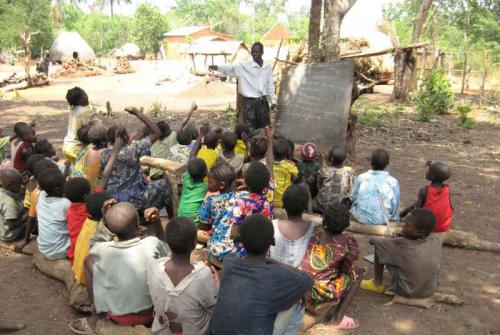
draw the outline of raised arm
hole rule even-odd
[[[181,131],[186,126],[190,119],[194,111],[197,110],[198,107],[196,103],[193,101],[188,114],[186,118],[184,119],[179,128],[178,131]]]
[[[236,66],[232,64],[224,64],[222,65],[211,65],[208,67],[210,71],[215,70],[221,72],[226,75],[232,76],[235,77],[237,76],[236,70]]]
[[[191,151],[190,155],[190,159],[195,158],[196,158],[199,151],[201,147],[204,136],[207,134],[210,129],[207,123],[200,128],[200,130],[199,135]]]
[[[149,136],[151,144],[155,142],[159,138],[161,134],[160,130],[154,121],[149,118],[141,112],[135,107],[129,107],[125,108],[125,112],[126,111],[132,115],[136,116],[140,121],[144,123],[149,130],[150,134]]]
[[[124,143],[122,138],[116,134],[115,137],[115,142],[114,142],[112,151],[108,161],[105,166],[99,183],[98,188],[99,190],[103,191],[105,190],[115,163],[116,162],[116,158],[122,147],[123,147]]]

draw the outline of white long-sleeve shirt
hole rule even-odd
[[[218,66],[218,71],[230,76],[236,77],[238,81],[239,92],[242,96],[250,98],[258,98],[266,95],[271,104],[276,104],[277,99],[274,87],[273,75],[271,67],[265,63],[260,67],[255,61],[251,60],[251,61],[234,64],[226,64]]]

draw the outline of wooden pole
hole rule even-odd
[[[465,52],[464,55],[463,71],[462,82],[461,88],[461,92],[462,96],[464,94],[465,84],[467,68],[467,64],[468,56],[467,52]]]
[[[275,59],[275,61],[273,65],[272,71],[274,72],[277,62],[279,58],[279,54],[282,46],[283,40],[283,38],[281,38],[277,52]]]
[[[484,88],[488,70],[487,61],[488,63],[488,54],[485,50],[483,53],[483,74],[481,80],[480,92],[479,103],[479,108],[481,108],[483,96],[484,96]]]

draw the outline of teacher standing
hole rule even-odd
[[[209,70],[217,70],[227,75],[236,77],[238,80],[238,86],[239,92],[243,97],[243,120],[246,125],[253,129],[257,129],[262,128],[270,124],[270,113],[269,101],[271,104],[271,109],[276,112],[276,96],[274,88],[273,74],[270,66],[264,63],[262,56],[264,52],[263,43],[257,42],[252,45],[251,52],[252,60],[235,64],[213,65],[209,66]]]

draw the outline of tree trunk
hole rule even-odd
[[[342,21],[345,15],[357,0],[324,0],[324,26],[321,47],[321,58],[326,62],[332,62],[338,60],[340,53],[340,29]]]
[[[115,0],[110,0],[110,7],[111,17],[113,17],[114,13],[113,9],[114,1]]]
[[[308,43],[308,58],[309,62],[320,62],[319,55],[320,32],[321,30],[321,18],[322,0],[311,0],[310,17]]]
[[[463,95],[465,90],[465,86],[467,71],[467,67],[468,55],[466,51],[464,54],[463,72],[462,78],[461,93]]]
[[[394,55],[394,68],[395,82],[392,97],[393,101],[404,102],[408,100],[409,94],[410,84],[415,68],[415,58],[411,49],[406,50],[397,50]],[[411,43],[415,43],[419,40],[427,15],[432,4],[433,0],[423,0],[420,7],[413,27]]]
[[[481,80],[480,89],[479,105],[479,109],[481,109],[483,96],[484,96],[484,90],[486,79],[488,72],[488,53],[485,51],[483,51],[483,72]]]

